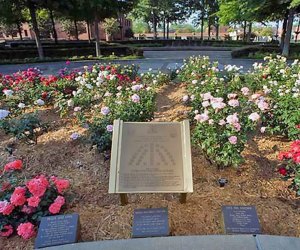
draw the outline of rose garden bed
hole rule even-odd
[[[1,120],[0,165],[4,167],[15,160],[22,160],[22,170],[7,169],[1,175],[1,185],[0,200],[10,203],[16,202],[10,196],[16,189],[3,186],[6,174],[18,174],[18,183],[12,182],[16,187],[28,187],[28,180],[42,175],[67,180],[70,185],[63,193],[65,203],[58,209],[60,213],[79,213],[82,227],[81,233],[83,241],[129,238],[131,233],[132,213],[135,208],[168,206],[170,214],[171,235],[223,234],[223,229],[220,215],[221,205],[256,205],[264,234],[300,236],[299,225],[299,199],[297,195],[299,188],[298,140],[299,110],[297,106],[288,104],[295,99],[299,102],[295,75],[299,65],[287,66],[281,57],[264,65],[257,65],[251,75],[241,75],[232,67],[228,67],[226,72],[219,72],[216,65],[211,65],[206,58],[197,58],[182,69],[175,81],[184,83],[170,83],[171,77],[165,74],[154,74],[150,72],[139,77],[134,67],[106,66],[95,66],[82,72],[69,72],[65,70],[57,77],[43,77],[34,68],[15,76],[2,76],[0,101],[2,110],[9,110],[9,115],[3,111]],[[194,145],[192,149],[194,192],[188,196],[188,205],[179,204],[172,194],[161,195],[157,194],[130,195],[130,204],[124,207],[119,205],[118,196],[108,194],[109,160],[112,121],[117,118],[134,121],[172,121],[185,119],[191,117]],[[50,178],[48,188],[53,188],[52,197],[43,205],[37,199],[33,207],[29,197],[38,196],[26,190],[25,199],[18,204],[13,205],[15,214],[24,206],[35,208],[41,212],[35,219],[29,217],[23,221],[11,221],[10,215],[0,215],[10,220],[1,224],[2,232],[9,232],[4,226],[12,225],[14,232],[8,239],[1,239],[0,248],[32,248],[33,240],[25,240],[13,235],[19,233],[18,226],[22,223],[31,222],[35,227],[23,229],[24,233],[19,235],[34,236],[39,216],[51,214],[54,210],[49,208],[60,195]],[[224,189],[219,188],[217,181],[219,177],[225,177],[230,181]],[[227,121],[227,117],[236,113],[239,119],[240,129],[236,122]],[[207,142],[208,147],[200,144],[209,139],[203,137],[202,130],[216,140]],[[35,117],[27,117],[31,111],[36,111]],[[208,148],[217,148],[217,152],[208,152]],[[44,193],[39,196],[41,200],[47,199]],[[220,123],[220,116],[224,117],[225,124]],[[283,105],[278,111],[273,105]],[[291,141],[296,141],[291,148]],[[285,111],[292,115],[286,116]],[[227,162],[222,161],[228,156]]]

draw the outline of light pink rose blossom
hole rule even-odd
[[[241,90],[244,96],[245,94],[245,96],[249,95],[249,90],[250,92],[249,88],[245,87],[244,86]]]
[[[230,143],[234,145],[237,144],[237,137],[235,136],[230,136],[228,139]]]
[[[232,100],[229,100],[228,104],[233,107],[238,107],[239,105],[239,101],[235,99],[230,99]]]
[[[198,114],[193,118],[196,120],[201,123],[205,122],[205,121],[209,120],[209,118],[208,114],[204,113],[202,114]]]
[[[137,94],[133,94],[135,95],[132,95],[131,100],[135,103],[139,103],[140,102],[140,98]]]
[[[201,94],[201,98],[205,101],[212,99],[213,97],[210,92],[206,92],[208,93]]]
[[[232,114],[234,115],[230,115],[226,118],[226,122],[229,124],[233,124],[232,125],[239,122],[239,117],[238,119],[237,113]]]
[[[205,108],[209,106],[210,106],[210,102],[208,101],[204,101],[203,103],[202,101],[202,106]]]
[[[221,120],[220,120],[218,124],[222,126],[226,124],[225,120],[223,119]]]
[[[250,114],[249,117],[250,120],[255,121],[259,120],[260,117],[258,113],[257,112],[253,112],[255,113]]]

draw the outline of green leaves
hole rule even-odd
[[[36,113],[28,113],[16,118],[8,119],[3,120],[0,124],[0,128],[4,129],[4,130],[7,134],[11,134],[17,138],[18,139],[25,139],[27,143],[28,142],[32,142],[36,143],[37,141],[38,132],[37,129],[41,129],[45,128],[41,123]]]

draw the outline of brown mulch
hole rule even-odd
[[[244,152],[246,162],[238,169],[229,168],[222,170],[218,170],[209,164],[197,148],[192,149],[194,192],[188,195],[187,204],[179,204],[177,195],[171,194],[137,194],[129,195],[129,204],[123,207],[119,205],[119,196],[108,194],[109,162],[85,141],[84,136],[79,141],[71,141],[70,136],[74,131],[84,135],[84,130],[75,125],[72,119],[61,119],[55,111],[49,108],[40,111],[42,119],[49,123],[49,131],[39,137],[37,145],[27,145],[23,142],[18,142],[5,135],[0,133],[0,167],[8,161],[8,155],[4,148],[10,143],[14,145],[14,155],[24,161],[26,172],[32,174],[43,173],[54,174],[70,180],[72,201],[66,209],[66,213],[80,213],[82,241],[88,241],[130,238],[133,210],[137,208],[168,207],[169,211],[170,226],[172,235],[197,235],[224,234],[221,212],[221,205],[255,205],[259,216],[263,234],[294,236],[300,237],[300,200],[286,187],[290,184],[281,180],[276,170],[278,164],[277,157],[278,151],[288,149],[289,142],[282,137],[258,136],[249,142]],[[185,91],[184,85],[169,85],[162,88],[157,98],[157,111],[155,115],[155,121],[177,121],[185,118],[184,110],[189,110],[182,103],[181,99]],[[25,241],[16,236],[9,239],[0,239],[0,249],[32,249],[34,240]],[[218,187],[217,180],[221,177],[227,178],[229,182],[225,188]]]

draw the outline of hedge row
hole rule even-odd
[[[80,48],[76,48],[44,48],[44,53],[45,57],[50,57],[55,58],[64,57],[83,56],[87,56],[91,55],[95,56],[95,47]],[[3,60],[26,59],[24,58],[34,58],[38,57],[38,53],[36,49],[19,49],[17,50],[13,49],[8,50],[0,50],[0,58]],[[126,56],[133,55],[142,56],[144,52],[138,49],[124,46],[117,46],[113,47],[101,47],[101,55],[108,56],[114,54],[117,56]]]
[[[189,45],[202,46],[212,46],[210,45],[218,46],[237,45],[235,46],[244,45],[251,45],[255,44],[252,42],[249,43],[245,42],[232,40],[234,41],[216,40],[204,40],[196,39],[182,40],[178,39],[178,40],[158,39],[154,39],[152,40],[134,40],[122,41],[118,41],[118,43],[123,44],[160,44],[163,46],[185,46]],[[256,44],[263,44],[261,43],[255,43]]]
[[[258,52],[261,53],[269,54],[276,53],[280,53],[281,51],[279,46],[272,45],[274,46],[268,45],[259,45],[257,46],[250,46],[237,49],[233,50],[231,53],[232,58],[243,58],[247,57],[251,54],[254,54]],[[290,48],[291,50],[291,54],[295,53],[298,54],[300,53],[300,46],[296,44],[291,44]]]

